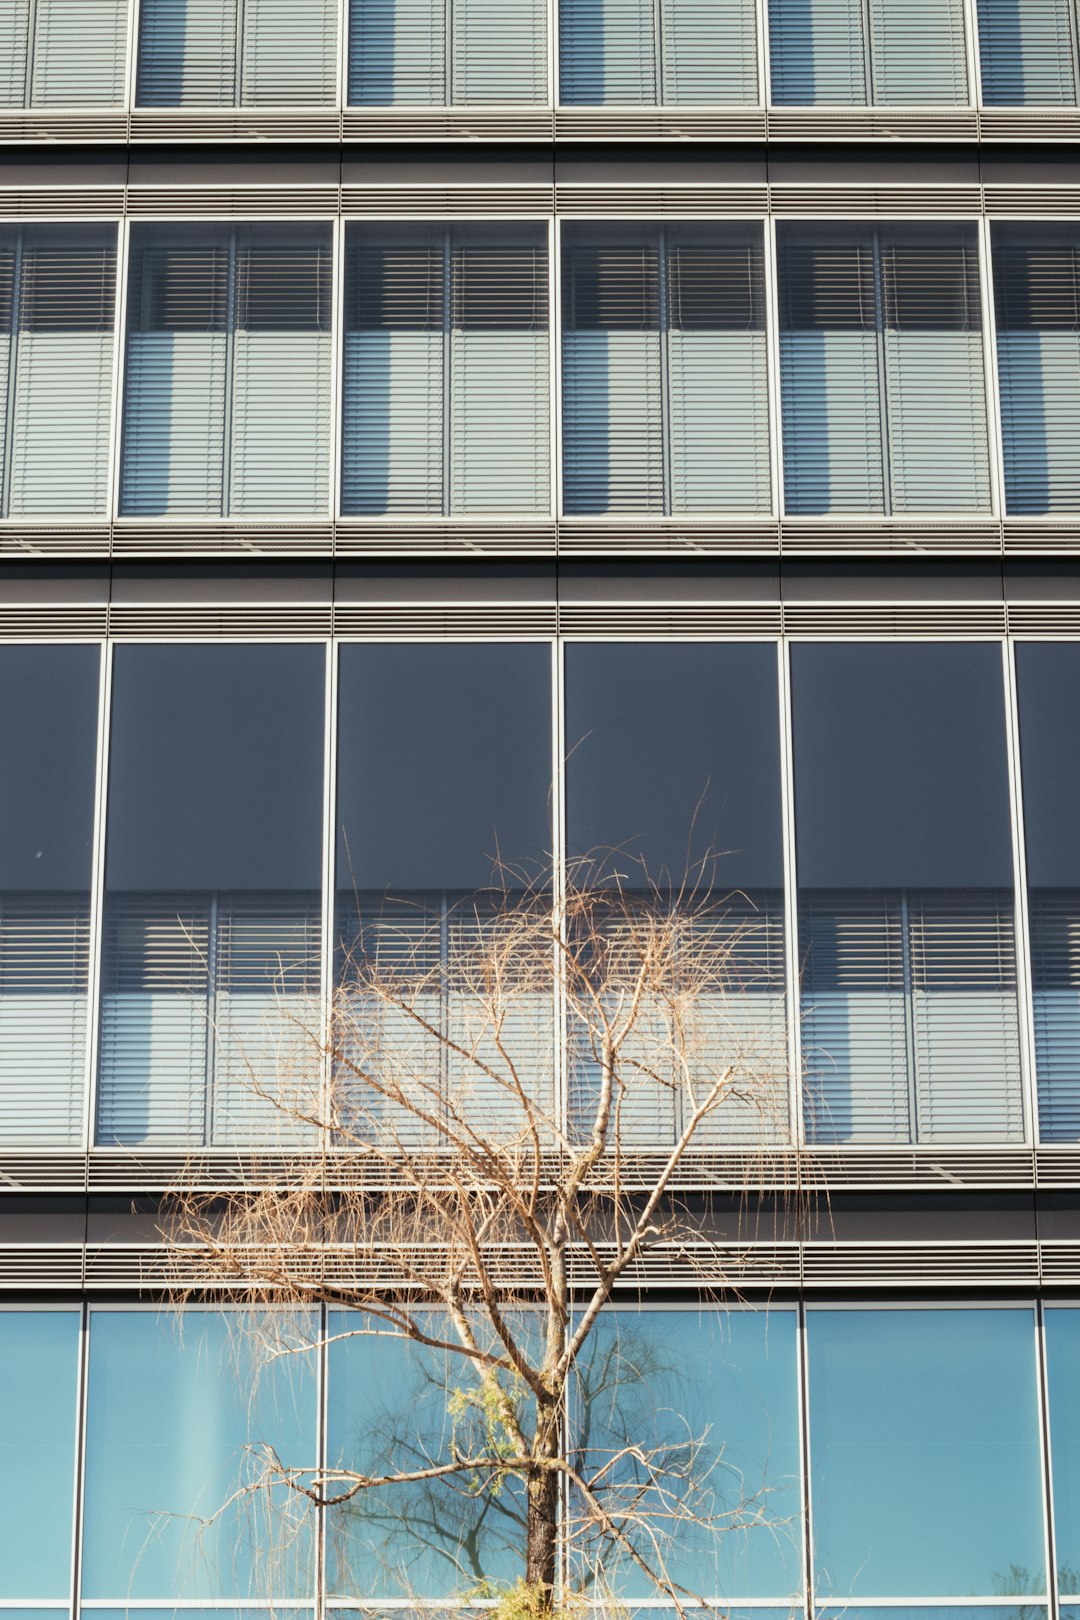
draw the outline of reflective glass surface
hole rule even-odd
[[[272,1446],[285,1465],[308,1466],[315,1460],[317,1403],[315,1359],[301,1350],[261,1366],[255,1379],[251,1347],[243,1344],[244,1325],[233,1313],[152,1311],[102,1310],[91,1315],[83,1550],[83,1594],[124,1604],[129,1599],[289,1598],[308,1594],[313,1577],[311,1525],[298,1496],[285,1490],[241,1492],[259,1477],[259,1447]],[[283,1345],[302,1343],[302,1323],[285,1316],[275,1326]]]
[[[78,1310],[30,1311],[0,1311],[0,1381],[3,1415],[0,1425],[0,1599],[66,1599],[71,1591],[71,1574],[80,1323]]]
[[[1080,1383],[1076,1374],[1080,1365],[1080,1310],[1049,1306],[1044,1312],[1054,1512],[1054,1534],[1059,1590],[1063,1596],[1080,1597]]]
[[[1001,1596],[1045,1593],[1043,1522],[1033,1314],[1029,1309],[810,1310],[807,1315],[812,1509],[817,1593],[836,1597]]]

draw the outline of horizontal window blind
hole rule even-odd
[[[124,102],[127,41],[127,0],[35,0],[30,102],[32,106],[120,105]]]
[[[803,965],[802,1002],[805,1112],[808,1136],[816,1142],[1005,1141],[1023,1138],[1012,898],[994,891],[810,891],[800,898],[800,954]]]
[[[782,227],[778,238],[782,415],[786,506],[790,512],[988,510],[990,506],[988,431],[976,240],[972,229],[938,233],[934,227],[792,227]]]
[[[1032,888],[1029,895],[1029,920],[1031,944],[1039,1130],[1043,1142],[1080,1140],[1080,890]]]
[[[100,1142],[194,1145],[301,1144],[309,1130],[294,1119],[298,1109],[311,1107],[317,1029],[319,910],[316,896],[117,895],[108,904],[104,931],[97,1135]]]
[[[977,0],[982,96],[985,105],[1075,106],[1077,101],[1077,51],[1075,10],[1071,0]]]
[[[337,0],[307,0],[300,6],[296,0],[243,0],[240,66],[240,101],[246,105],[288,105],[301,106],[331,104],[336,100],[337,64]]]
[[[331,426],[330,231],[302,233],[255,227],[244,231],[210,233],[201,241],[148,233],[133,236],[129,282],[124,415],[121,458],[121,510],[133,514],[246,515],[257,512],[312,514],[327,510]]]
[[[350,0],[349,101],[356,105],[507,105],[547,103],[547,11],[543,0],[507,0],[500,6],[493,0]]]
[[[696,232],[674,229],[652,235],[566,233],[563,265],[563,502],[567,512],[738,510],[768,510],[771,502],[768,456],[768,402],[761,237],[756,231]]]
[[[237,54],[240,19],[239,0],[140,0],[136,100],[142,106],[230,106],[236,104],[238,87]]]
[[[752,104],[758,100],[757,32],[755,8],[745,0],[599,0],[569,0],[560,7],[560,101],[564,104],[694,104],[709,105]]]
[[[0,105],[11,107],[22,107],[26,105],[27,87],[28,52],[30,37],[30,0],[0,0]]]
[[[477,231],[415,233],[389,242],[375,233],[354,236],[347,249],[342,466],[342,507],[354,513],[413,512],[427,513],[544,512],[550,509],[549,334],[546,238],[538,230],[491,236]]]
[[[796,4],[791,0],[770,0],[771,101],[780,105],[964,105],[969,99],[963,5],[955,0],[827,0]]]
[[[0,1120],[0,1141],[7,1143],[77,1143],[82,1137],[87,1041],[89,938],[89,897],[85,894],[0,893]]]
[[[1009,226],[994,232],[993,259],[999,381],[1007,511],[1014,514],[1033,514],[1080,509],[1080,239],[1071,231],[1047,234]]]

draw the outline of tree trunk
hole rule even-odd
[[[559,1474],[552,1468],[538,1468],[526,1479],[527,1513],[526,1559],[526,1584],[535,1596],[537,1616],[545,1616],[553,1613],[556,1580],[559,1494]],[[556,1401],[539,1405],[533,1454],[542,1462],[557,1456],[559,1433],[559,1407]]]

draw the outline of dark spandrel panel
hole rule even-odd
[[[534,873],[545,864],[551,848],[551,666],[549,649],[540,645],[456,645],[342,647],[338,701],[337,890],[470,890],[492,884],[499,859]]]
[[[1016,646],[1021,767],[1028,882],[1034,887],[1080,888],[1080,644],[1026,644]]]
[[[325,654],[320,646],[123,646],[115,651],[106,868],[107,886],[113,890],[314,890],[321,884]]]
[[[1012,886],[1012,868],[1001,653],[997,645],[904,644],[898,645],[800,645],[792,648],[796,828],[799,880],[801,888],[916,887],[953,889]]]
[[[96,647],[0,647],[0,890],[51,892],[88,890],[91,876],[99,669],[99,652]]]
[[[763,645],[678,644],[628,646],[570,645],[566,652],[567,847],[572,858],[591,855],[631,877],[678,882],[705,862],[705,881],[723,890],[783,887],[776,649]]]

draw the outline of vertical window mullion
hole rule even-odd
[[[997,326],[995,300],[993,291],[990,220],[984,218],[978,222],[979,291],[984,337],[984,383],[987,418],[987,430],[992,510],[1001,518],[1007,511],[1004,477],[1004,454],[997,344]]]
[[[118,513],[121,469],[122,420],[126,369],[130,222],[121,219],[117,225],[116,287],[114,301],[114,342],[108,473],[107,477],[106,516],[111,527]]]
[[[1014,869],[1014,950],[1020,1043],[1021,1077],[1025,1141],[1036,1142],[1038,1137],[1037,1070],[1034,1026],[1033,983],[1026,848],[1024,824],[1015,647],[1010,637],[1002,645],[1010,805],[1013,833]]]
[[[785,993],[787,1048],[789,1068],[789,1099],[792,1139],[797,1146],[805,1143],[805,1106],[803,1094],[800,979],[799,921],[795,820],[790,653],[790,642],[783,636],[777,644],[778,670],[781,809],[783,836]]]
[[[327,1133],[331,1117],[332,1093],[332,1013],[334,992],[336,872],[336,806],[338,734],[337,711],[339,644],[332,638],[327,644],[324,762],[323,889],[321,911],[321,948],[319,982],[319,1007],[320,1049],[323,1055],[320,1093],[322,1118]],[[320,1146],[328,1146],[330,1136],[326,1134]]]
[[[101,646],[98,733],[90,907],[90,929],[88,975],[88,1020],[86,1082],[86,1139],[91,1149],[97,1140],[97,1105],[99,1072],[105,896],[105,860],[113,657],[113,643],[107,639]]]

